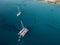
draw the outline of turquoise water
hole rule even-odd
[[[8,3],[9,4],[5,3],[6,4],[1,3],[0,6],[0,45],[60,45],[60,6],[58,5],[52,4],[54,3],[50,4],[52,3],[40,2],[23,2],[25,3],[16,4],[10,3],[12,4]],[[25,37],[21,39],[21,42],[18,42],[18,35],[17,35],[20,29],[22,28],[20,23],[21,19],[23,21],[25,28],[26,26],[29,30],[29,31],[25,36]],[[17,6],[21,7],[20,8],[21,13],[22,12],[21,16],[17,17],[16,15],[18,11]]]

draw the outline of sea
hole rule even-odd
[[[11,2],[1,1],[0,4],[0,45],[60,45],[60,5],[52,3],[44,2],[33,1],[29,1],[25,0],[27,1],[23,1],[21,2],[20,0],[20,3],[16,3],[15,1],[15,3]],[[18,33],[22,28],[21,24],[21,20],[22,20],[24,27],[28,28],[28,30],[29,30],[25,36],[21,38],[20,43],[18,40]],[[21,15],[19,16],[17,16],[18,10],[18,6],[20,11],[21,11]]]

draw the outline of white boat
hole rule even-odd
[[[21,14],[20,10],[17,14],[17,16],[20,16]]]
[[[18,40],[19,42],[21,38],[24,37],[29,30],[28,29],[24,27],[22,20],[21,22],[22,28],[19,32],[18,34],[19,36],[19,40]]]
[[[17,16],[20,16],[21,15],[21,11],[20,11],[18,6],[18,11]]]

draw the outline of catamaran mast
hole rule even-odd
[[[22,20],[21,21],[22,28],[24,28],[24,26]]]

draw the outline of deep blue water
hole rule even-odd
[[[10,3],[12,4],[8,3],[4,3],[6,4],[1,3],[0,6],[0,45],[60,45],[60,6],[58,5],[52,4],[54,3],[50,4],[52,3],[40,2],[23,2],[25,3],[16,4]],[[18,42],[18,35],[17,35],[21,28],[20,20],[21,21],[22,20],[23,21],[25,28],[26,26],[29,30],[29,32],[24,36],[26,37],[22,38],[21,42]],[[16,15],[18,11],[17,6],[21,7],[20,8],[21,13],[22,11],[22,13],[18,18]]]

